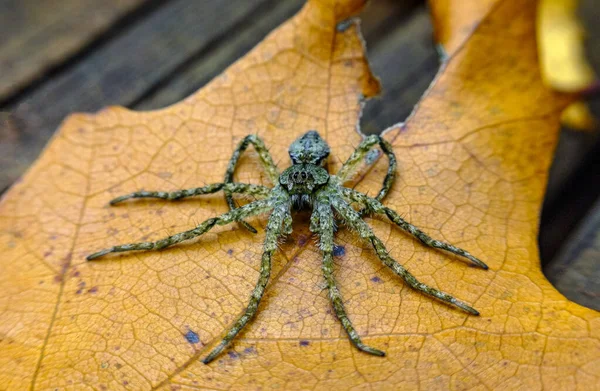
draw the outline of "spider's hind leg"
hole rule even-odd
[[[367,223],[363,221],[360,215],[341,197],[333,197],[332,202],[333,206],[348,224],[351,227],[364,239],[369,240],[375,251],[379,259],[397,275],[403,279],[410,287],[423,293],[447,303],[473,315],[479,315],[478,311],[467,304],[446,293],[429,286],[421,282],[403,266],[390,256],[382,241],[375,235]]]
[[[231,342],[237,335],[257,313],[259,304],[263,295],[270,277],[272,256],[278,246],[278,239],[282,234],[282,230],[285,230],[286,221],[289,215],[290,206],[289,201],[281,201],[275,206],[267,224],[266,237],[264,243],[264,250],[261,263],[259,277],[255,287],[251,294],[249,304],[244,312],[227,332],[225,336],[217,346],[202,360],[205,365],[214,360]]]
[[[211,229],[216,225],[225,225],[240,220],[240,219],[266,212],[271,209],[272,199],[264,199],[248,204],[217,217],[209,218],[193,229],[175,234],[160,240],[153,242],[141,242],[114,246],[97,252],[88,256],[86,260],[90,261],[115,252],[125,252],[139,250],[144,250],[149,251],[162,249],[173,245],[199,236],[205,233]]]
[[[323,253],[323,261],[322,268],[327,287],[329,291],[329,297],[337,317],[342,325],[352,343],[360,350],[373,355],[380,356],[385,356],[385,352],[366,345],[362,342],[360,337],[354,328],[346,313],[341,295],[336,283],[333,272],[334,265],[333,260],[333,251],[334,247],[333,232],[333,226],[334,224],[333,215],[330,204],[325,202],[321,202],[317,204],[315,213],[319,214],[318,221],[319,226],[318,230],[321,240],[320,246]]]

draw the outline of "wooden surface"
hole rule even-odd
[[[142,4],[144,0],[121,0],[108,2],[92,0],[61,0],[60,2],[32,0],[3,0],[0,15],[0,52],[0,101],[4,101],[39,80],[68,57],[73,57],[91,41],[100,37],[105,33],[116,28],[116,24]]]
[[[156,109],[178,101],[201,87],[256,44],[270,31],[292,15],[302,6],[304,0],[202,0],[118,0],[107,2],[84,0],[57,0],[50,2],[31,0],[0,0],[0,169],[0,191],[5,189],[19,177],[35,159],[64,117],[72,112],[98,110],[107,105],[121,105],[138,110]],[[598,249],[600,226],[600,207],[593,207],[600,191],[600,138],[597,133],[587,133],[565,130],[562,134],[551,176],[541,224],[540,243],[545,270],[551,281],[573,300],[600,309],[600,287],[597,283],[600,264]],[[376,133],[406,118],[436,74],[439,63],[432,39],[432,28],[426,6],[421,0],[373,0],[360,17],[373,72],[382,79],[383,96],[368,102],[360,125],[366,133]],[[592,0],[582,0],[582,15],[589,30],[588,51],[596,69],[600,70],[600,12]],[[600,103],[592,102],[596,114],[600,116]]]

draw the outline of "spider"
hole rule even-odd
[[[257,135],[249,135],[242,140],[234,152],[227,168],[224,182],[212,184],[202,187],[171,192],[153,191],[140,191],[118,197],[110,201],[111,206],[132,198],[157,198],[171,201],[194,196],[213,193],[223,190],[230,209],[227,213],[206,220],[194,228],[154,242],[144,242],[114,246],[89,255],[86,259],[90,261],[112,253],[139,250],[158,250],[200,236],[216,226],[239,222],[252,232],[257,231],[242,219],[270,212],[267,225],[259,276],[245,311],[230,328],[220,342],[202,361],[207,364],[217,357],[256,314],[270,276],[272,256],[278,246],[278,238],[292,233],[292,211],[311,208],[310,231],[319,236],[323,256],[322,269],[334,311],[352,343],[360,350],[376,356],[385,356],[384,352],[364,344],[346,313],[341,295],[334,278],[333,269],[334,235],[338,218],[372,245],[379,259],[412,288],[473,315],[480,315],[477,310],[448,294],[422,283],[403,266],[390,256],[384,244],[361,217],[366,213],[383,215],[403,230],[428,246],[450,252],[466,258],[479,268],[488,269],[487,265],[466,251],[450,244],[436,240],[405,220],[395,211],[383,205],[381,201],[389,191],[395,177],[396,159],[390,144],[378,135],[366,136],[336,175],[330,175],[325,167],[330,148],[317,131],[311,130],[294,141],[288,151],[293,164],[280,175],[263,141]],[[388,156],[388,170],[381,189],[375,198],[370,197],[343,185],[369,151],[377,145]],[[250,144],[254,146],[266,171],[274,186],[270,188],[258,185],[233,182],[233,175],[240,156]],[[254,196],[257,200],[237,208],[231,196],[236,193]],[[352,207],[353,202],[363,208],[358,211]]]

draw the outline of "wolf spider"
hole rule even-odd
[[[487,269],[486,264],[464,250],[447,243],[436,240],[405,220],[398,213],[380,203],[390,189],[396,172],[396,159],[390,144],[378,135],[367,136],[355,150],[336,175],[330,175],[324,166],[331,149],[316,131],[309,131],[293,142],[288,151],[293,164],[280,175],[263,141],[256,134],[245,137],[234,152],[227,169],[224,182],[201,187],[171,192],[151,191],[141,191],[118,197],[110,201],[111,206],[132,198],[157,198],[171,201],[194,196],[213,193],[223,190],[228,204],[231,210],[217,217],[210,218],[192,229],[154,242],[144,242],[114,246],[89,255],[86,260],[93,260],[111,253],[138,250],[158,250],[200,236],[216,226],[239,222],[252,232],[257,231],[242,219],[271,212],[268,220],[259,277],[245,311],[228,331],[222,340],[202,361],[207,364],[216,358],[248,323],[256,313],[270,276],[272,256],[278,246],[278,238],[292,232],[292,211],[307,208],[312,209],[310,220],[310,231],[318,235],[323,256],[322,269],[332,305],[338,318],[352,343],[360,350],[378,356],[385,356],[384,352],[364,344],[354,328],[345,311],[343,301],[333,275],[334,235],[337,217],[371,244],[380,260],[412,288],[417,290],[473,315],[479,315],[478,311],[448,294],[420,282],[404,267],[390,256],[383,243],[362,218],[362,214],[369,213],[384,215],[403,230],[428,246],[450,252],[469,259],[476,266]],[[373,198],[343,185],[369,151],[377,144],[387,156],[389,161],[387,174],[380,192]],[[233,174],[239,157],[249,145],[253,144],[274,187],[233,182]],[[237,208],[231,196],[236,193],[253,196],[260,199]],[[363,208],[359,211],[354,209],[350,203],[356,203]]]

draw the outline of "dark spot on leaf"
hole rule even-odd
[[[305,235],[299,235],[298,242],[298,246],[302,247],[303,246],[307,243],[308,239],[309,238]]]
[[[117,369],[121,369],[122,368],[122,364],[118,363],[116,363],[115,366]]]
[[[248,347],[244,349],[244,354],[255,354],[256,352],[255,348],[253,347]]]
[[[62,283],[65,275],[70,265],[72,258],[72,253],[68,253],[65,257],[61,263],[61,269],[59,273],[54,277],[54,281],[57,283]]]
[[[186,340],[190,343],[194,344],[199,342],[200,340],[198,334],[191,330],[189,330],[185,335]]]
[[[345,254],[345,248],[346,247],[342,246],[335,245],[333,251],[334,256],[344,256]]]
[[[300,346],[309,346],[310,344],[311,343],[307,340],[301,340],[299,343]]]
[[[233,253],[233,249],[229,249],[228,251],[227,249],[227,253],[230,257]]]
[[[375,283],[380,283],[382,282],[381,278],[380,278],[376,276],[374,277],[373,278],[372,276],[371,281]]]
[[[239,358],[239,354],[233,351],[230,351],[227,353],[230,358],[235,359]]]
[[[98,291],[98,287],[96,286],[93,287],[88,290],[88,293],[92,293],[92,294],[97,292]]]

